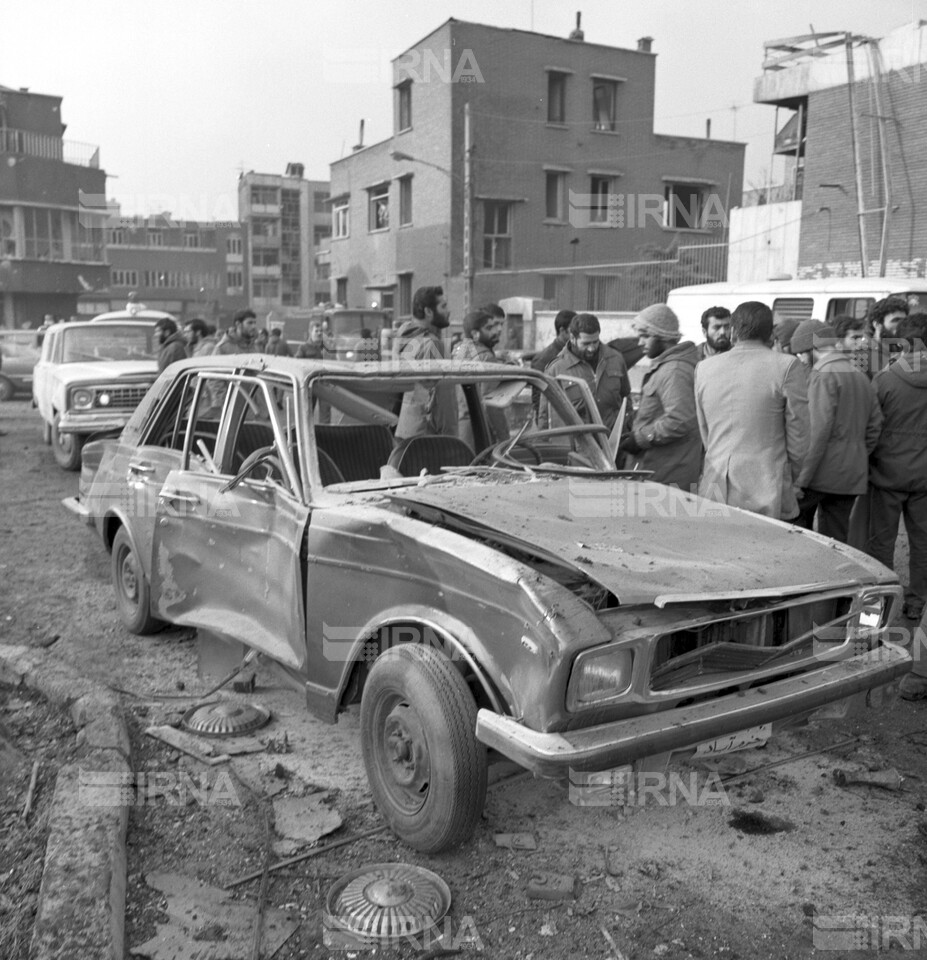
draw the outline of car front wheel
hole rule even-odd
[[[58,428],[60,417],[56,414],[51,427],[51,443],[56,461],[64,470],[75,471],[80,468],[81,460],[81,453],[84,439],[81,435],[69,433],[61,433]]]
[[[361,704],[362,749],[370,786],[376,805],[396,835],[414,849],[434,854],[470,838],[484,806],[487,783],[486,749],[475,739],[476,705],[465,680],[445,655],[432,648],[408,644],[386,650],[373,665],[365,686]]]
[[[150,610],[150,588],[141,563],[128,533],[124,527],[120,527],[113,540],[112,553],[112,576],[119,614],[127,629],[134,634],[143,635],[154,633],[164,625],[152,616]]]
[[[6,376],[0,376],[0,402],[8,401],[12,399],[15,392],[13,383]]]

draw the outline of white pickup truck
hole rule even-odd
[[[92,434],[119,433],[158,375],[158,346],[154,340],[155,318],[107,319],[55,324],[47,330],[33,376],[33,404],[42,416],[44,441],[52,444],[56,461],[65,470],[79,470],[83,443]]]

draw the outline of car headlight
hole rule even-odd
[[[887,598],[883,595],[863,597],[860,608],[854,616],[849,619],[847,626],[847,639],[857,639],[884,628],[888,610]]]
[[[100,393],[98,400],[99,405],[105,407],[109,405],[111,401],[111,395],[106,391]]]
[[[622,694],[630,687],[633,659],[631,650],[614,646],[583,652],[575,660],[567,690],[567,710],[573,711],[594,705]]]
[[[348,360],[353,360],[355,355],[354,351],[350,350],[349,350],[345,352],[345,359]]]
[[[78,388],[72,391],[70,399],[72,408],[76,410],[84,410],[92,408],[94,402],[95,394],[93,390],[85,388]]]

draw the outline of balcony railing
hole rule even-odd
[[[92,144],[68,141],[47,134],[7,127],[0,127],[0,154],[14,154],[30,156],[99,169],[99,148]]]

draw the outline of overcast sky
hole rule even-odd
[[[638,38],[652,35],[657,55],[656,131],[702,137],[710,117],[713,137],[747,142],[745,185],[761,183],[770,164],[774,109],[751,104],[753,80],[761,73],[764,42],[814,31],[851,31],[878,37],[927,14],[927,0],[577,0],[401,0],[162,0],[4,0],[0,33],[0,85],[62,96],[67,139],[99,145],[110,196],[121,202],[125,216],[166,210],[190,219],[229,219],[237,214],[237,176],[242,169],[282,174],[288,161],[303,162],[310,179],[329,179],[328,163],[346,153],[357,140],[359,119],[366,118],[366,144],[389,137],[392,119],[389,61],[450,17],[566,37],[579,9],[587,41],[634,49]]]

